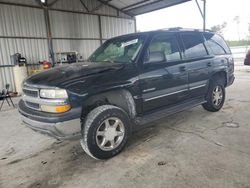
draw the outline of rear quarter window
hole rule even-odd
[[[185,55],[186,59],[191,59],[200,58],[208,55],[206,49],[204,45],[204,40],[201,34],[200,33],[196,33],[192,32],[193,33],[182,33],[181,36],[185,50]]]
[[[219,55],[227,54],[231,54],[231,52],[228,46],[222,37],[216,34],[212,33],[205,33],[203,34],[206,40],[206,43],[205,43],[210,54]]]

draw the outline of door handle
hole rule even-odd
[[[212,65],[211,61],[210,63],[209,61],[207,64],[208,67],[211,67]]]
[[[186,71],[186,67],[184,66],[180,66],[179,68],[181,72],[185,72]]]

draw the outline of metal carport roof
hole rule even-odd
[[[142,14],[169,7],[183,3],[187,2],[192,0],[96,0],[104,4],[112,7],[128,15],[132,16],[136,16]],[[203,11],[198,1],[199,0],[195,0],[196,3],[202,17],[203,21],[203,27],[204,31],[206,27],[206,0],[201,0],[203,3]]]
[[[129,15],[134,16],[157,10],[168,7],[187,2],[192,0],[97,0],[105,4],[111,6]]]
[[[102,7],[102,5],[106,5],[115,9],[129,16],[133,17],[142,14],[165,8],[187,2],[193,0],[95,0],[100,3],[99,5],[92,10],[89,9],[87,5],[88,5],[88,1],[84,0],[79,0],[84,8],[85,8],[86,12],[90,14]],[[36,2],[36,4],[40,5],[40,7],[47,9],[53,9],[53,5],[62,0],[29,0],[31,3],[31,5],[25,4],[27,3],[22,2],[22,0],[0,0],[1,5],[2,4],[19,5],[19,6],[24,5],[24,6],[37,7],[32,2]],[[205,2],[207,0],[200,0]],[[199,0],[195,0],[196,2]]]

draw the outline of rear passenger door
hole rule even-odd
[[[184,53],[184,58],[185,60],[188,73],[189,91],[189,97],[192,98],[203,96],[206,94],[208,84],[209,76],[211,69],[213,58],[213,56],[208,55],[207,49],[206,48],[204,44],[204,38],[201,34],[200,32],[184,32],[179,34],[181,38],[183,43]]]

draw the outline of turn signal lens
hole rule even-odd
[[[72,107],[68,104],[60,106],[55,106],[41,105],[41,110],[45,112],[56,113],[61,113],[69,111],[71,108]]]
[[[60,113],[69,111],[71,108],[71,106],[69,105],[64,105],[62,106],[57,106],[56,108],[56,112]]]

